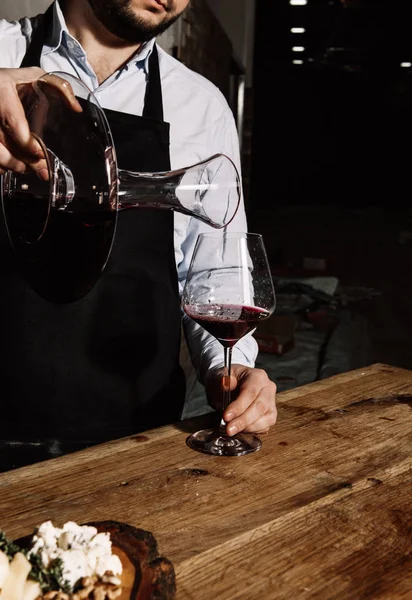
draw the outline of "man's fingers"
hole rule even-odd
[[[14,141],[10,139],[4,142],[5,137],[0,130],[0,169],[2,170],[2,174],[9,170],[22,173],[30,170],[36,173],[41,178],[48,181],[48,168],[46,160],[32,155],[24,154]]]
[[[46,74],[36,83],[41,89],[45,83],[55,89],[59,93],[68,106],[70,108],[76,112],[82,112],[83,110],[73,91],[72,87],[69,82],[62,78],[54,74]]]
[[[42,89],[44,84],[57,91],[66,102],[68,106],[77,112],[82,112],[82,108],[75,95],[69,82],[55,74],[51,73],[47,73],[43,70],[37,67],[29,67],[31,68],[19,69],[6,69],[4,70],[14,82],[16,86],[21,86],[21,93],[24,97],[24,84],[30,83]]]
[[[228,375],[223,375],[222,380],[223,391],[229,391],[236,389],[238,383],[237,378],[233,375],[230,376],[230,379]]]
[[[27,152],[26,148],[21,148],[14,139],[7,136],[4,131],[0,131],[0,143],[8,149],[14,157],[23,162],[30,167],[35,167],[35,165],[41,161],[45,167],[46,163],[41,145],[37,140],[36,136],[30,134],[33,139],[33,142],[37,145],[33,146],[34,152]]]
[[[26,170],[26,164],[15,157],[11,153],[7,147],[0,143],[0,168],[3,175],[7,170],[11,170],[15,172],[24,173]]]
[[[53,74],[46,74],[42,69],[34,67],[19,69],[0,69],[0,173],[4,174],[7,170],[22,172],[29,169],[37,173],[42,179],[48,179],[47,165],[42,147],[31,131],[30,126],[35,131],[41,131],[42,123],[47,115],[48,99],[54,94],[63,100],[69,108],[77,112],[82,112],[82,108],[76,97],[70,84],[62,78]],[[33,114],[34,121],[29,125],[22,102],[29,98],[37,86],[38,97],[37,109]]]
[[[0,69],[0,96],[2,100],[0,107],[0,127],[6,137],[12,139],[22,151],[34,156],[42,157],[43,153],[40,145],[31,133],[21,100],[30,93],[30,87],[38,88],[41,97],[43,91],[45,95],[55,92],[75,112],[82,112],[82,108],[77,99],[69,82],[54,74],[47,74],[40,68],[28,68],[26,69]]]
[[[248,386],[240,392],[239,396],[225,410],[223,417],[227,424],[227,430],[229,435],[233,435],[238,432],[243,431],[251,432],[264,431],[276,423],[277,418],[276,399],[276,385],[266,378],[265,385],[261,385],[260,379]]]
[[[234,435],[237,433],[242,431],[247,432],[261,433],[266,432],[276,423],[277,417],[277,411],[275,407],[267,409],[267,412],[260,416],[255,421],[254,417],[256,413],[250,411],[247,415],[246,413],[241,417],[234,419],[227,424],[227,431],[228,435]]]
[[[277,420],[277,412],[273,412],[269,411],[264,417],[252,423],[242,431],[253,433],[267,433],[271,427],[275,425]]]
[[[260,429],[264,429],[272,425],[269,423],[272,410],[272,399],[262,391],[254,401],[241,415],[229,420],[227,430],[229,435],[233,435],[239,431],[254,430],[254,425],[259,422],[260,426]],[[224,416],[226,415],[230,416],[231,407],[229,406]]]
[[[0,127],[1,137],[0,141],[6,146],[9,139],[13,140],[20,149],[20,154],[26,154],[33,157],[43,156],[42,149],[30,132],[22,104],[18,92],[18,86],[26,87],[46,73],[38,67],[31,67],[20,69],[0,69],[0,96],[2,100],[0,107]]]
[[[276,397],[276,384],[270,380],[266,372],[258,368],[251,368],[238,364],[233,364],[231,378],[224,374],[224,369],[217,369],[210,371],[209,377],[206,381],[206,387],[209,403],[218,410],[222,408],[223,392],[231,388],[233,401],[224,409],[223,418],[227,425],[227,431],[230,436],[242,431],[263,433],[276,423],[277,418]]]
[[[3,133],[0,139],[3,144],[7,146],[7,139],[12,140],[19,149],[19,155],[26,154],[32,157],[42,156],[43,153],[40,145],[31,133],[26,118],[23,107],[18,96],[17,91],[11,83],[0,85],[0,95],[2,99],[0,107],[0,125]]]
[[[230,408],[225,411],[225,413],[232,412],[230,419],[242,415],[255,400],[255,399],[259,397],[263,390],[263,394],[274,398],[276,394],[276,386],[274,382],[270,381],[265,371],[264,370],[255,368],[246,372],[246,375],[243,379],[241,375],[239,381],[236,380],[236,377],[232,376],[231,385],[232,390],[239,384],[239,392],[235,400],[230,404]],[[235,386],[232,385],[235,382]]]
[[[26,83],[30,83],[36,80],[45,75],[45,71],[39,67],[30,67],[26,68],[2,69],[0,70],[6,74],[8,78],[12,79],[15,83],[17,85]]]

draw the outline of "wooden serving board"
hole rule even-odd
[[[112,549],[114,554],[118,555],[121,560],[123,568],[121,579],[122,585],[122,593],[117,600],[174,600],[176,591],[175,575],[173,565],[168,559],[159,555],[156,540],[152,533],[117,521],[92,521],[84,524],[95,527],[100,532],[109,532],[112,543]],[[27,547],[30,542],[31,536],[15,540],[20,547]]]
[[[122,562],[123,570],[121,579],[123,591],[118,600],[172,600],[175,596],[176,587],[173,565],[168,559],[159,555],[156,540],[152,533],[126,524],[113,521],[88,522],[87,524],[96,527],[99,532],[109,532],[111,537],[113,552],[118,555]]]

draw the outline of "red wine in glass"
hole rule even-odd
[[[275,293],[262,235],[250,233],[234,233],[225,231],[206,233],[199,235],[193,254],[182,297],[182,306],[185,313],[214,337],[223,346],[225,374],[230,381],[232,353],[233,348],[238,341],[257,327],[261,321],[270,317],[275,307]],[[258,435],[242,432],[230,437],[226,431],[226,424],[222,418],[219,428],[201,430],[188,437],[187,442],[191,448],[204,453],[225,456],[237,456],[253,452],[261,448],[262,443]],[[223,413],[231,400],[231,393],[227,386],[223,386]]]
[[[270,315],[270,311],[254,306],[232,305],[216,305],[207,304],[203,305],[187,305],[183,308],[188,316],[189,316],[210,333],[224,346],[230,347],[235,345],[237,341],[256,327],[260,321],[267,319]]]

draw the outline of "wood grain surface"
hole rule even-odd
[[[378,364],[278,394],[279,417],[276,426],[263,437],[262,451],[241,457],[214,457],[192,451],[185,443],[188,433],[210,422],[211,415],[158,429],[0,475],[0,526],[12,539],[31,533],[34,527],[49,518],[58,526],[71,519],[78,522],[116,520],[154,533],[160,554],[171,560],[176,574],[177,600],[244,599],[398,600],[412,598],[412,371]]]

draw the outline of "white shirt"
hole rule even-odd
[[[241,174],[238,137],[233,115],[225,98],[216,86],[202,76],[190,70],[158,46],[160,74],[163,96],[164,120],[170,124],[170,157],[172,170],[194,164],[217,153],[224,153],[231,158]],[[69,34],[62,12],[57,0],[54,10],[53,33],[44,45],[40,65],[46,72],[63,71],[76,76],[91,89],[102,107],[131,114],[142,115],[149,57],[155,43],[154,39],[143,45],[139,52],[124,66],[99,85],[97,78],[80,43]],[[223,348],[217,340],[182,312],[183,321],[193,364],[201,381],[209,368],[223,365]],[[213,229],[196,219],[174,212],[175,257],[177,266],[180,294],[183,289],[194,246],[199,233]],[[9,22],[0,19],[0,68],[19,68],[32,33],[31,19],[24,18],[19,21]],[[257,355],[257,343],[250,334],[240,340],[233,349],[233,362],[253,366]],[[247,226],[243,198],[237,214],[227,227],[227,231],[247,231]]]

